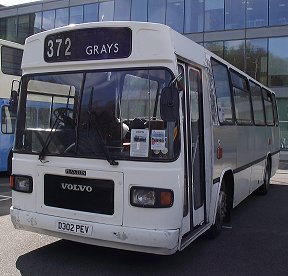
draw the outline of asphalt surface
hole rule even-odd
[[[276,175],[272,178],[269,193],[265,196],[250,196],[233,210],[231,224],[226,227],[218,238],[211,240],[201,237],[183,251],[171,256],[159,256],[111,249],[76,243],[14,229],[10,220],[10,216],[6,214],[0,216],[0,276],[21,275],[27,276],[74,275],[171,275],[207,275],[220,276],[230,275],[260,276],[288,275],[288,163],[281,165]],[[9,196],[9,191],[3,188],[3,183],[9,179],[0,176],[0,193]],[[0,206],[4,203],[0,200]]]

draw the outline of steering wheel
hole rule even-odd
[[[63,123],[67,125],[74,125],[74,120],[68,115],[72,113],[73,113],[73,109],[64,107],[62,107],[54,109],[53,113],[57,119],[58,120]]]

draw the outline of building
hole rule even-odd
[[[281,136],[282,159],[288,158],[288,28],[288,0],[93,0],[46,0],[9,7],[0,7],[0,38],[23,43],[26,37],[38,32],[73,23],[78,23],[94,21],[121,20],[131,20],[157,22],[166,24],[219,55],[264,84],[272,88],[276,93],[279,111]]]

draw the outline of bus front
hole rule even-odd
[[[171,254],[179,249],[179,237],[183,214],[184,197],[182,160],[180,155],[181,141],[178,90],[171,87],[177,71],[176,60],[169,36],[169,28],[153,24],[104,22],[65,27],[35,35],[27,39],[23,59],[23,75],[21,83],[13,161],[13,174],[11,178],[12,196],[11,218],[15,228],[27,230],[85,243],[124,249],[163,254]],[[166,45],[164,50],[158,45]]]

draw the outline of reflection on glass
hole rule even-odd
[[[247,0],[246,26],[248,28],[267,26],[268,22],[268,0],[249,0],[248,2]]]
[[[97,3],[93,3],[95,4],[90,4],[84,5],[84,18],[83,22],[85,23],[90,22],[97,22],[99,19],[98,14],[99,8],[99,4]]]
[[[44,11],[43,14],[42,31],[49,30],[49,29],[53,29],[55,25],[55,10],[50,10],[48,11]]]
[[[131,20],[133,21],[137,21],[146,22],[147,20],[147,1],[149,0],[132,0],[131,7]]]
[[[225,3],[225,29],[237,29],[244,28],[245,26],[245,5],[246,1],[240,0],[226,0]]]
[[[268,69],[268,85],[271,86],[288,86],[288,50],[287,52],[288,46],[288,37],[282,37],[278,38],[270,38],[269,41],[269,53],[268,60],[269,58]]]
[[[210,51],[222,58],[224,57],[224,45],[223,41],[215,41],[213,42],[205,42],[204,47],[208,49]]]
[[[280,143],[281,149],[284,149],[288,150],[288,98],[277,98],[278,112],[279,116],[280,134]]]
[[[26,37],[33,34],[33,30],[29,30],[30,23],[29,20],[29,15],[20,15],[22,16],[18,16],[18,42],[24,44]]]
[[[114,10],[114,1],[110,1],[106,2],[100,2],[99,5],[99,21],[111,21],[113,20]]]
[[[267,85],[267,63],[268,51],[267,49],[268,43],[267,39],[254,39],[252,40],[247,40],[246,43],[246,73],[248,74],[255,79],[265,85]]]
[[[224,44],[224,57],[227,61],[235,66],[241,70],[244,71],[244,59],[245,41],[243,40],[234,40],[232,41],[225,41]]]
[[[56,9],[56,15],[55,24],[55,28],[60,27],[67,25],[68,25],[68,12],[69,12],[68,8],[63,8],[61,9]]]
[[[39,13],[35,13],[34,22],[34,31],[33,33],[35,34],[41,32],[42,16],[42,12],[37,12]]]
[[[165,24],[165,16],[166,0],[157,0],[159,1],[152,0],[148,0],[148,20],[149,22],[160,23]]]
[[[183,29],[184,9],[184,0],[167,0],[166,20],[166,24],[178,32],[183,33]]]
[[[70,7],[70,15],[69,24],[75,24],[82,23],[83,21],[83,6],[73,6],[75,7]]]
[[[203,32],[203,28],[204,22],[203,23],[204,17],[203,13],[204,9],[204,1],[202,0],[185,0],[185,23],[184,32],[187,33]]]
[[[114,20],[125,21],[131,20],[130,19],[130,14],[131,4],[131,0],[115,0],[115,9]]]
[[[284,25],[288,23],[288,1],[286,0],[274,0],[272,1],[270,0],[269,9],[269,25],[273,26],[274,25]]]
[[[208,31],[223,30],[224,28],[224,0],[216,0],[218,1],[212,0],[206,0],[205,3],[205,30]]]

